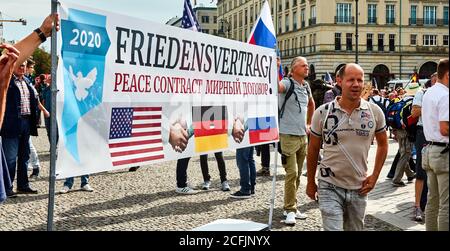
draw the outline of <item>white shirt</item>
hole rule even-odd
[[[437,82],[434,86],[428,89],[423,98],[422,105],[422,118],[425,138],[428,141],[445,143],[449,143],[449,137],[441,135],[440,130],[439,121],[449,121],[449,89],[442,84]]]
[[[420,106],[418,107],[422,108],[422,106],[423,97],[425,90],[421,89],[423,90],[419,90],[414,97],[412,106]],[[419,119],[417,123],[418,126],[423,126],[422,115],[418,117],[420,118]]]

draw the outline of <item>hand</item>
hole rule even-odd
[[[232,132],[232,136],[236,143],[241,143],[244,137],[245,132],[244,131],[243,119],[240,117],[238,117],[234,120]]]
[[[50,113],[49,112],[45,110],[44,112],[43,110],[44,116],[45,118],[49,118],[50,117]]]
[[[184,151],[187,146],[188,141],[187,124],[185,120],[180,115],[177,119],[177,120],[172,123],[170,127],[169,139],[169,143],[170,143],[174,151],[178,152],[180,153]]]
[[[9,81],[15,67],[16,62],[18,59],[20,53],[16,48],[11,45],[7,44],[0,44],[0,48],[4,50],[1,56],[0,57],[0,88],[7,88],[9,85]]]
[[[310,134],[310,130],[311,126],[312,125],[308,124],[306,126],[306,134],[309,135]]]
[[[306,188],[306,193],[309,198],[313,200],[318,201],[318,199],[317,186],[315,182],[308,182]]]
[[[361,196],[362,195],[364,196],[366,195],[374,188],[378,178],[377,176],[372,175],[368,177],[363,181],[362,186],[359,192]]]
[[[51,14],[48,16],[46,18],[43,22],[40,27],[41,31],[44,33],[46,37],[50,37],[52,32],[52,28],[55,27],[56,31],[59,31],[60,29],[60,22],[59,15],[55,13],[56,14]]]

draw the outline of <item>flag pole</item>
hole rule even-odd
[[[278,142],[276,142],[275,145],[274,152],[275,150],[274,157],[273,171],[272,186],[269,214],[268,228],[269,232],[272,228],[273,218],[273,214],[275,202],[276,184],[277,169],[278,157]],[[275,30],[275,36],[276,38],[278,27],[277,29],[278,21],[278,16],[276,13],[278,12],[274,11],[274,18],[275,22],[274,26]],[[278,73],[279,68],[278,65],[276,69],[277,73],[277,77],[276,92],[278,95],[278,80],[279,82]],[[276,9],[278,5],[278,0],[275,0],[275,4],[274,8]],[[281,52],[280,54],[280,68],[281,66]],[[276,54],[277,43],[275,46],[275,52]],[[278,122],[278,127],[279,125],[279,120]],[[269,170],[271,169],[270,167]]]
[[[52,29],[51,40],[51,75],[52,79],[51,86],[51,105],[50,128],[50,164],[49,187],[48,207],[47,224],[47,231],[53,231],[53,226],[55,194],[55,184],[56,176],[55,172],[56,152],[56,132],[57,128],[56,117],[56,101],[57,85],[56,87],[57,79],[56,73],[57,69],[57,57],[56,53],[57,49],[57,38],[56,25],[54,25]],[[57,8],[58,0],[51,0],[51,14],[57,13]]]

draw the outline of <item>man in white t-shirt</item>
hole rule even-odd
[[[427,143],[423,150],[422,159],[422,163],[423,169],[427,172],[428,198],[425,215],[426,231],[449,231],[449,225],[449,161],[449,91],[448,87],[449,83],[449,58],[441,60],[438,65],[438,80],[434,86],[428,89],[423,98],[422,107],[422,117],[424,133]]]
[[[380,107],[375,104],[366,101],[360,97],[364,86],[364,71],[358,64],[348,64],[340,71],[342,82],[342,97],[338,97],[330,103],[320,106],[314,113],[310,130],[311,134],[307,157],[307,169],[308,179],[306,193],[312,199],[318,199],[323,223],[324,230],[337,231],[341,230],[352,231],[363,231],[365,213],[367,202],[367,194],[374,188],[385,160],[388,148],[385,117]],[[374,168],[372,174],[368,176],[367,160],[371,142],[375,136],[377,141],[377,150]],[[323,140],[323,158],[317,167],[321,140]],[[316,171],[319,167],[318,186],[316,184]]]

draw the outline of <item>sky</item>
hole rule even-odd
[[[171,18],[176,16],[181,17],[183,10],[183,4],[184,0],[63,0],[63,1],[80,5],[90,6],[89,7],[122,14],[144,19],[164,24]],[[3,22],[3,37],[8,41],[14,40],[17,41],[24,37],[40,26],[45,17],[50,13],[51,7],[51,0],[0,0],[0,10],[3,20],[10,19],[17,20],[24,17],[28,24],[24,27],[21,23],[9,22]],[[197,5],[203,4],[205,6],[214,6],[217,1],[207,0],[196,0]],[[49,39],[43,46],[49,51],[50,46]],[[194,5],[194,0],[191,0],[192,5]]]

